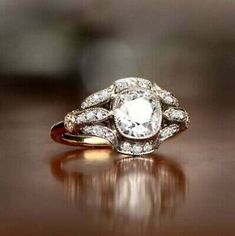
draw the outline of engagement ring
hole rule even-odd
[[[51,136],[53,140],[60,143],[75,146],[87,146],[98,147],[111,146],[119,153],[131,155],[140,155],[152,153],[164,141],[176,135],[182,131],[188,128],[189,122],[189,116],[185,110],[179,107],[179,102],[173,94],[160,88],[157,84],[145,79],[132,77],[117,80],[109,87],[103,90],[97,92],[87,97],[82,103],[80,108],[69,113],[65,116],[64,121],[54,125],[51,130]]]

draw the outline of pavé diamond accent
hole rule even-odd
[[[134,154],[138,155],[138,154],[142,153],[142,145],[140,144],[134,144],[132,149],[133,153]]]
[[[152,83],[148,80],[140,78],[137,78],[137,82],[138,86],[143,87],[141,88],[146,88],[150,89],[152,85]]]
[[[101,122],[107,119],[110,113],[109,111],[103,108],[93,108],[85,110],[78,115],[77,114],[76,121],[78,125],[82,125],[88,123],[97,122]]]
[[[148,88],[150,89],[152,85],[152,83],[148,80],[142,78],[130,77],[129,78],[125,78],[115,81],[114,84],[115,88],[115,92],[118,93],[126,89],[128,89],[132,87],[137,87]]]
[[[174,97],[174,95],[169,92],[165,90],[159,90],[158,93],[159,97],[160,97],[162,102],[168,105],[178,106],[179,104],[178,100]]]
[[[162,142],[171,137],[180,131],[180,126],[176,124],[171,124],[173,125],[170,125],[166,127],[161,130],[160,130],[159,134],[160,142]]]
[[[110,86],[109,88],[99,91],[89,96],[85,99],[81,105],[82,110],[83,109],[95,106],[109,101],[112,95],[113,86]]]
[[[121,145],[121,149],[125,152],[131,153],[132,149],[131,144],[128,142],[123,142]]]
[[[125,89],[127,89],[131,87],[136,86],[137,83],[136,78],[129,77],[131,78],[126,78],[120,79],[114,82],[115,90],[116,93],[118,93],[124,90]]]
[[[157,134],[160,128],[162,119],[162,115],[161,106],[159,102],[157,97],[154,93],[149,90],[141,88],[136,88],[132,89],[126,90],[121,93],[116,98],[113,106],[114,112],[115,123],[118,130],[122,135],[131,139],[144,139],[149,138]]]
[[[117,144],[117,139],[116,135],[114,131],[104,126],[98,125],[92,125],[90,126],[86,126],[81,129],[84,134],[90,135],[106,139],[107,140],[113,145],[116,146]]]
[[[78,111],[73,111],[69,113],[65,116],[64,121],[64,125],[66,130],[72,133],[73,131],[74,133],[74,129],[76,124],[76,120],[77,114],[80,112]]]
[[[164,117],[165,117],[170,121],[182,122],[186,122],[188,119],[188,115],[186,111],[182,109],[176,108],[171,107],[171,108],[168,109],[163,113]]]
[[[141,155],[150,153],[154,151],[154,146],[148,142],[135,142],[131,143],[129,142],[125,141],[121,143],[119,147],[119,151],[124,154],[133,155]]]
[[[165,90],[162,89],[161,90],[159,86],[155,84],[154,87],[154,89],[157,94],[163,103],[168,105],[175,106],[179,106],[179,103],[176,97],[171,93]]]
[[[146,143],[143,148],[144,152],[150,152],[153,148],[151,144],[150,143]]]
[[[104,121],[109,118],[110,111],[107,110],[103,108],[91,108],[83,111],[75,110],[69,113],[65,116],[64,123],[65,127],[69,132],[73,132],[75,131],[75,127],[78,126],[85,125],[91,123],[95,123]]]

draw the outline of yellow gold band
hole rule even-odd
[[[111,145],[107,140],[97,137],[79,134],[78,135],[74,135],[70,133],[67,132],[64,126],[64,122],[62,121],[52,126],[50,135],[53,140],[59,143],[72,146],[89,147],[111,147]]]

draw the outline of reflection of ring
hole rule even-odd
[[[54,157],[51,162],[51,169],[53,174],[63,185],[68,199],[75,205],[86,207],[92,207],[93,211],[97,209],[110,213],[112,217],[122,218],[127,217],[126,219],[134,220],[147,221],[151,220],[156,221],[156,216],[173,214],[184,200],[186,187],[186,180],[184,172],[178,164],[173,161],[162,156],[152,154],[147,158],[139,157],[141,158],[122,158],[120,155],[113,153],[110,149],[86,150],[72,151]]]
[[[144,79],[138,78],[126,78],[115,81],[113,85],[101,91],[95,93],[86,98],[81,105],[81,109],[72,111],[66,115],[64,121],[54,125],[51,131],[51,137],[57,142],[69,145],[78,146],[110,146],[110,143],[119,153],[138,155],[147,154],[153,152],[162,142],[171,137],[188,128],[189,121],[189,117],[186,111],[179,107],[178,100],[170,93],[162,89],[154,83]]]

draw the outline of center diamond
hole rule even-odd
[[[115,100],[113,108],[115,121],[117,128],[122,135],[129,138],[134,139],[144,139],[149,138],[157,134],[160,128],[162,119],[162,115],[161,106],[159,101],[156,95],[151,91],[147,89],[139,88],[132,89],[126,90],[119,94]]]

